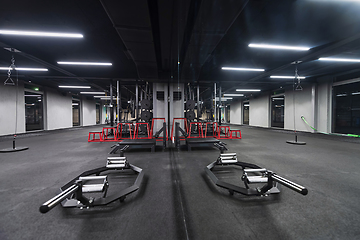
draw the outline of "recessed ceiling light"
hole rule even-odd
[[[61,62],[57,62],[58,64],[69,65],[90,65],[94,66],[92,65],[105,66],[110,66],[113,64],[111,63],[94,62],[65,62],[59,61]]]
[[[224,94],[225,97],[237,97],[244,96],[244,94]]]
[[[48,71],[48,69],[44,68],[20,68],[16,67],[15,70],[20,71]],[[12,70],[12,68],[10,67],[0,67],[0,70],[4,70],[8,71],[9,69]]]
[[[360,62],[360,59],[353,59],[337,58],[320,58],[317,60],[324,61],[330,61],[345,62]]]
[[[222,67],[222,70],[227,70],[242,71],[266,71],[263,69],[247,68],[240,68],[226,67]]]
[[[290,46],[280,45],[262,44],[250,44],[247,46],[254,48],[258,48],[275,49],[288,50],[305,51],[309,50],[311,48],[302,46],[301,47],[297,46]]]
[[[105,94],[105,92],[80,92],[80,94],[91,94],[96,95]]]
[[[74,38],[83,38],[83,36],[82,34],[64,33],[46,32],[28,31],[7,30],[0,30],[0,34],[11,35],[16,35],[29,36],[33,36],[52,37],[57,37]]]
[[[92,88],[89,86],[57,86],[60,88],[80,88],[78,89],[87,88]]]
[[[262,90],[258,89],[236,89],[236,91],[245,92],[258,92]]]
[[[270,76],[270,78],[286,79],[293,79],[296,77],[294,76]],[[297,78],[301,79],[305,79],[307,77],[302,77],[300,76]]]

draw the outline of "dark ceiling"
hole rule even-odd
[[[3,2],[0,9],[0,29],[81,33],[85,37],[81,39],[49,38],[0,35],[0,67],[10,66],[10,59],[14,54],[16,67],[39,67],[48,68],[49,72],[19,72],[19,78],[36,84],[57,88],[58,85],[91,85],[93,90],[109,89],[110,82],[120,80],[123,91],[132,90],[135,83],[170,82],[181,82],[199,85],[203,94],[211,94],[214,81],[227,93],[234,93],[236,88],[259,88],[265,91],[273,91],[280,88],[292,85],[293,80],[270,79],[269,75],[294,75],[295,67],[291,63],[295,61],[303,61],[298,65],[299,75],[308,77],[302,82],[314,82],[319,76],[329,75],[347,78],[360,76],[359,64],[321,62],[316,59],[320,57],[335,57],[360,58],[360,3],[343,0],[135,0],[128,1],[108,0],[13,1]],[[306,46],[311,47],[309,51],[270,50],[249,48],[248,43],[261,43]],[[91,67],[58,65],[56,61],[96,61],[111,62],[113,66]],[[265,72],[242,72],[221,70],[222,66],[237,67],[264,68]],[[12,53],[4,48],[14,48],[21,52]],[[0,72],[5,81],[7,75],[6,71]]]

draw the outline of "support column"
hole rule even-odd
[[[217,108],[216,103],[216,83],[214,83],[214,122],[216,122],[217,115],[215,114],[217,113],[216,108]]]
[[[112,127],[114,126],[114,122],[113,107],[113,89],[112,80],[110,80],[110,126]]]
[[[135,121],[138,122],[138,104],[139,106],[138,98],[139,100],[138,95],[138,83],[136,83],[136,98],[135,103],[136,105],[135,110],[136,108],[135,113]]]

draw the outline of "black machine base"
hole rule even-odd
[[[307,195],[308,191],[306,188],[288,180],[272,172],[258,166],[254,164],[249,163],[241,162],[237,160],[236,153],[229,153],[225,154],[220,154],[219,158],[214,162],[208,165],[205,170],[210,179],[218,186],[227,189],[232,196],[236,192],[244,195],[251,196],[265,196],[270,194],[281,193],[277,185],[279,183],[303,195]],[[212,170],[215,166],[222,166],[225,165],[233,165],[240,166],[243,170],[243,174],[241,178],[244,183],[244,187],[238,186],[219,180]],[[249,186],[254,183],[261,184],[264,186],[255,188]]]
[[[28,147],[15,147],[17,148],[12,148],[0,149],[0,153],[16,152],[21,151],[27,150],[30,148]]]
[[[306,145],[306,142],[302,142],[293,140],[289,140],[285,142],[289,144],[300,145]]]
[[[144,173],[142,169],[128,163],[125,157],[108,157],[106,166],[94,169],[84,172],[60,188],[60,193],[40,206],[39,212],[43,213],[47,212],[57,205],[61,203],[62,207],[66,208],[70,207],[87,208],[107,205],[118,200],[122,203],[128,194],[131,194],[139,189],[143,179]],[[133,185],[107,196],[107,190],[109,186],[106,175],[101,175],[102,173],[110,170],[111,174],[121,174],[127,171],[131,171],[137,174],[137,177]],[[89,198],[82,194],[85,192],[90,193],[98,192],[103,194],[103,197]],[[90,181],[97,181],[97,184],[86,184]]]

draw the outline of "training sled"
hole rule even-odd
[[[221,154],[216,161],[208,165],[205,169],[206,173],[215,184],[220,187],[227,189],[232,196],[236,192],[244,195],[251,196],[266,196],[272,194],[281,193],[278,187],[278,183],[279,183],[303,195],[307,195],[308,191],[306,188],[290,181],[266,169],[260,167],[254,164],[249,163],[241,162],[237,160],[236,153],[228,153],[224,154]],[[223,166],[225,165],[234,165],[239,166],[243,169],[243,174],[241,178],[244,183],[244,187],[237,186],[223,181],[220,181],[212,171],[215,166]],[[260,187],[250,187],[251,184],[263,185]]]
[[[44,214],[60,203],[65,208],[72,207],[87,208],[106,205],[118,200],[122,203],[128,194],[130,194],[138,190],[142,182],[144,173],[142,169],[131,164],[127,161],[126,157],[108,157],[107,160],[106,166],[94,169],[84,172],[60,188],[60,193],[40,206],[40,212]],[[107,196],[107,191],[110,186],[107,175],[99,175],[107,171],[111,171],[111,174],[118,173],[120,174],[126,172],[126,169],[137,173],[137,177],[133,185],[127,188],[115,193],[110,196]],[[97,195],[102,194],[102,196],[97,198],[84,196],[84,193],[97,193]]]

